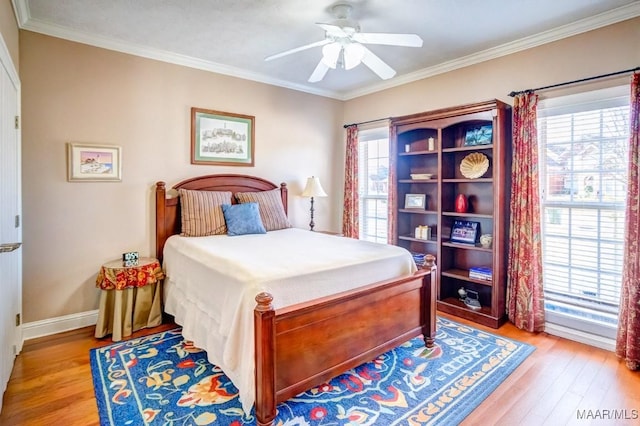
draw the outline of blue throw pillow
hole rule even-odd
[[[227,233],[229,236],[233,236],[249,234],[265,234],[266,232],[259,213],[258,203],[246,203],[242,204],[223,204],[221,205],[227,228]]]

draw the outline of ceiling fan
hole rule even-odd
[[[315,47],[323,46],[322,51],[323,56],[309,78],[308,82],[316,82],[321,81],[329,70],[339,67],[349,70],[362,63],[368,67],[383,80],[392,78],[397,72],[367,48],[363,44],[374,44],[413,47],[419,47],[423,46],[423,41],[417,34],[369,33],[361,33],[359,24],[350,18],[352,6],[346,3],[338,3],[331,8],[336,20],[331,23],[317,23],[325,32],[325,39],[269,56],[264,60],[268,61]]]

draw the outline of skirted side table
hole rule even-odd
[[[95,338],[101,338],[112,333],[112,341],[119,341],[123,338],[142,328],[157,326],[162,323],[162,281],[164,274],[158,260],[154,258],[140,258],[137,266],[124,266],[121,260],[112,261],[104,264],[101,268],[96,280],[96,286],[101,289],[99,312],[95,333]]]

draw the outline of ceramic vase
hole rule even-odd
[[[455,211],[458,213],[463,213],[467,212],[468,204],[466,196],[464,194],[460,194],[456,197],[455,204]]]
[[[480,242],[483,248],[491,248],[493,237],[491,234],[483,234],[480,238]]]

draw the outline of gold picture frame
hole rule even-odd
[[[192,107],[191,112],[191,163],[207,165],[242,166],[254,167],[255,137],[255,116],[245,115],[204,109]]]

